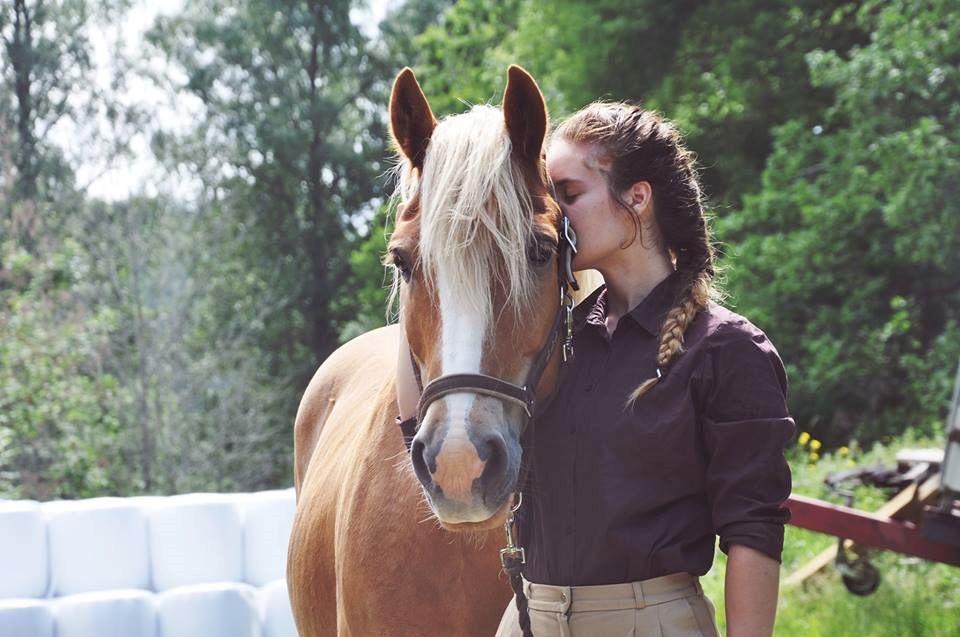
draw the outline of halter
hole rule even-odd
[[[483,373],[461,373],[441,375],[424,386],[419,365],[410,350],[410,359],[420,394],[415,417],[399,422],[407,451],[411,449],[412,439],[416,434],[429,406],[438,399],[450,393],[465,392],[490,396],[523,407],[526,417],[521,429],[521,435],[537,412],[536,389],[552,355],[555,344],[562,337],[562,363],[568,362],[573,357],[573,313],[574,301],[568,289],[580,290],[572,269],[572,259],[576,252],[576,235],[566,216],[562,216],[557,255],[561,281],[559,288],[559,305],[553,324],[546,340],[529,371],[525,383],[518,385]],[[551,182],[551,191],[556,199],[556,194]]]

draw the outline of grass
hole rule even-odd
[[[880,588],[871,596],[859,597],[848,593],[838,574],[831,568],[825,569],[799,588],[787,589],[781,587],[775,633],[779,637],[864,637],[960,637],[960,568],[925,561],[889,552],[877,552],[870,558],[881,574]],[[944,440],[917,438],[909,433],[887,445],[877,445],[866,453],[854,448],[823,455],[811,449],[812,440],[803,445],[798,444],[788,452],[793,474],[794,492],[839,503],[822,482],[828,474],[851,466],[892,465],[896,452],[902,448],[942,447]],[[823,550],[836,542],[836,538],[788,526],[786,530],[781,579]],[[702,580],[705,591],[717,607],[718,621],[724,629],[723,586],[726,557],[718,551],[713,569]],[[862,510],[878,509],[890,495],[878,489],[860,487],[853,505]]]

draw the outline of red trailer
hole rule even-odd
[[[794,494],[788,501],[792,515],[790,525],[838,537],[838,543],[790,575],[785,581],[785,586],[795,586],[833,562],[850,592],[861,595],[873,593],[879,584],[879,573],[869,560],[870,550],[890,550],[928,560],[960,566],[960,366],[958,372],[947,422],[946,449],[906,450],[898,454],[896,467],[891,469],[880,467],[860,468],[831,475],[826,482],[833,490],[848,499],[845,506]],[[897,489],[897,494],[878,511],[871,513],[852,508],[853,483]]]

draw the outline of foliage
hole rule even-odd
[[[388,204],[381,206],[370,223],[366,238],[358,242],[357,247],[350,253],[350,276],[349,287],[353,292],[346,304],[356,317],[345,324],[340,336],[342,342],[390,322],[393,317],[388,314],[396,308],[388,308],[389,291],[392,281],[389,271],[381,262],[386,252],[387,239],[393,227],[392,223],[393,217]]]
[[[180,15],[159,20],[149,35],[149,42],[183,70],[186,80],[174,88],[202,99],[206,114],[186,140],[163,136],[156,138],[154,147],[174,165],[185,157],[200,167],[207,187],[215,194],[203,203],[216,206],[221,198],[235,214],[250,221],[247,250],[232,256],[246,261],[246,269],[287,296],[262,316],[268,332],[264,347],[279,354],[274,367],[300,366],[298,384],[303,387],[313,370],[337,345],[338,326],[347,317],[335,314],[336,299],[346,293],[347,251],[356,234],[352,225],[365,223],[371,202],[379,194],[377,182],[385,137],[382,106],[386,98],[375,90],[382,68],[349,18],[350,2],[292,2],[279,11],[272,1],[250,0],[238,4],[212,0],[190,3]],[[283,355],[294,353],[302,343],[312,354],[311,358],[295,360]]]
[[[439,24],[429,26],[416,40],[420,58],[414,69],[436,115],[440,117],[465,111],[473,104],[499,102],[498,93],[505,87],[507,67],[511,61],[509,53],[497,45],[516,30],[520,0],[460,0],[444,13]]]
[[[858,12],[858,22],[873,33],[870,44],[852,49],[848,59],[827,51],[813,51],[808,57],[816,86],[832,90],[837,97],[815,125],[794,119],[775,130],[775,145],[764,172],[762,190],[745,198],[744,208],[721,220],[721,235],[730,247],[729,287],[734,290],[741,311],[771,333],[788,365],[793,388],[792,407],[798,420],[832,445],[854,436],[866,443],[911,427],[931,434],[943,421],[960,351],[960,211],[955,194],[960,186],[960,79],[955,62],[960,61],[960,18],[943,2],[931,1],[914,11],[915,3],[868,3]]]
[[[109,361],[130,399],[130,407],[119,415],[125,431],[136,440],[136,464],[140,486],[144,491],[170,493],[193,489],[251,489],[264,484],[284,484],[290,475],[289,442],[290,403],[295,401],[278,382],[290,380],[269,375],[270,354],[257,347],[263,330],[260,302],[269,296],[268,285],[241,271],[240,259],[221,259],[233,247],[231,218],[212,214],[199,218],[187,207],[161,198],[134,198],[114,204],[91,203],[77,224],[76,233],[93,262],[91,283],[85,293],[89,305],[101,304],[115,309],[119,320],[110,340],[113,346]],[[235,290],[256,287],[262,292],[259,298],[238,296]],[[219,246],[219,251],[195,249],[198,243]],[[225,299],[231,299],[232,307],[221,307]]]
[[[0,240],[8,236],[35,253],[38,243],[63,232],[63,225],[75,209],[74,167],[66,150],[53,143],[54,131],[65,123],[78,130],[102,112],[115,124],[136,119],[136,113],[102,95],[91,80],[95,68],[87,29],[95,19],[110,20],[126,9],[127,0],[105,0],[95,3],[84,0],[13,0],[0,4],[0,115],[0,179],[4,196],[0,197]],[[100,149],[106,154],[113,155],[120,151],[113,147]],[[101,140],[82,140],[90,144]]]
[[[815,48],[843,51],[866,38],[866,33],[848,17],[855,5],[850,2],[813,0],[739,0],[724,3],[687,0],[681,2],[552,0],[525,4],[511,48],[518,59],[526,61],[542,81],[554,112],[563,115],[595,99],[630,100],[660,111],[680,125],[690,146],[699,153],[705,186],[721,214],[740,203],[741,196],[755,188],[771,143],[771,128],[791,118],[810,115],[828,104],[830,92],[812,87],[803,56]],[[559,43],[577,43],[567,48]]]
[[[4,274],[9,286],[0,296],[0,488],[0,497],[85,497],[130,488],[131,474],[125,469],[130,449],[118,416],[129,404],[129,397],[115,376],[104,369],[109,353],[109,335],[118,319],[109,307],[90,309],[81,302],[75,290],[88,275],[89,265],[75,242],[67,242],[60,251],[40,260],[9,242],[3,244],[3,260],[10,265]]]

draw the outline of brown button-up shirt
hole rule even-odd
[[[663,378],[628,411],[623,406],[632,389],[655,375],[659,328],[675,300],[680,277],[673,272],[620,321],[611,337],[605,328],[606,292],[602,286],[575,309],[575,356],[562,377],[555,399],[532,425],[531,468],[518,518],[519,538],[528,555],[524,575],[529,581],[558,585],[587,585],[631,582],[676,572],[703,575],[711,568],[717,534],[724,553],[733,543],[752,547],[779,561],[789,512],[783,504],[791,490],[791,474],[783,452],[796,427],[786,405],[787,377],[779,354],[763,332],[741,316],[715,303],[697,315],[685,332],[683,353],[674,357]]]

